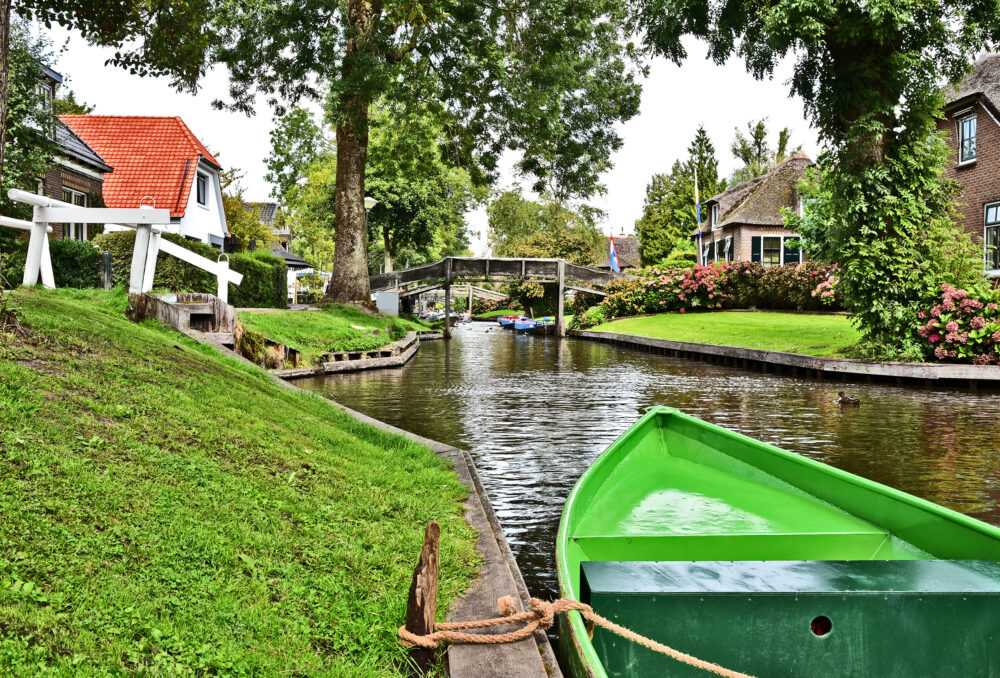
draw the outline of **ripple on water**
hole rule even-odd
[[[861,384],[831,384],[679,360],[591,342],[519,336],[480,323],[458,327],[453,341],[423,343],[416,358],[401,369],[333,376],[299,382],[353,408],[407,430],[470,450],[532,595],[544,597],[558,596],[553,556],[556,531],[564,500],[580,475],[607,446],[653,404],[670,405],[711,422],[881,482],[1000,525],[1000,395]],[[861,408],[842,409],[833,402],[838,390],[847,390],[865,401]]]

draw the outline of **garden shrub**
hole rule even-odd
[[[91,242],[62,239],[51,239],[49,243],[50,255],[56,287],[63,288],[91,288],[100,286],[100,251]],[[0,245],[0,272],[9,287],[17,287],[23,279],[28,244],[27,240],[8,241]]]
[[[245,275],[239,286],[229,285],[229,304],[242,307],[266,307],[287,308],[287,268],[283,259],[266,252],[229,254],[230,269]],[[178,292],[216,293],[218,285],[216,275],[162,252],[158,255],[153,287]],[[100,235],[93,241],[102,249],[111,252],[113,264],[113,284],[128,286],[136,231],[129,230]],[[212,246],[174,234],[164,234],[160,237],[213,261],[218,260],[220,252]]]
[[[605,315],[604,308],[600,305],[595,305],[580,314],[574,315],[570,323],[570,327],[574,329],[586,329],[606,322],[608,319]]]
[[[971,292],[945,284],[941,287],[942,293],[938,302],[928,310],[920,310],[917,315],[920,320],[927,322],[918,326],[917,333],[926,341],[925,352],[941,361],[971,362],[980,365],[1000,363],[1000,294],[993,290],[975,290]]]
[[[499,310],[512,310],[517,311],[521,310],[520,304],[509,296],[501,299],[493,299],[485,300],[477,298],[473,299],[472,311],[473,315],[478,315],[488,313]]]
[[[255,252],[231,254],[229,264],[231,269],[243,274],[244,278],[239,286],[229,284],[229,303],[238,307],[267,308],[287,308],[287,266],[282,258],[266,252]]]

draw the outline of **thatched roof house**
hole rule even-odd
[[[620,269],[623,271],[634,268],[639,268],[641,265],[637,239],[633,236],[627,235],[623,232],[618,236],[613,236],[617,254]],[[604,270],[610,270],[610,243],[608,243],[608,249],[607,256],[595,267]]]
[[[806,170],[813,162],[803,154],[798,154],[778,164],[765,174],[733,187],[707,200],[703,205],[708,217],[701,225],[701,232],[695,230],[691,237],[701,244],[699,261],[759,261],[766,266],[799,263],[801,259],[797,244],[800,235],[785,227],[783,209],[797,210],[801,208],[797,187]]]

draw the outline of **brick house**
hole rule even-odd
[[[735,186],[705,201],[702,212],[708,217],[692,235],[695,242],[700,242],[699,263],[714,261],[754,261],[770,266],[802,262],[798,245],[801,236],[784,225],[783,209],[802,210],[797,185],[813,162],[803,154],[798,154],[778,164],[765,174]]]
[[[956,87],[946,92],[948,102],[944,109],[944,117],[938,121],[938,129],[946,132],[952,155],[945,175],[959,182],[962,187],[958,224],[978,243],[983,243],[986,272],[993,277],[1000,277],[1000,55],[987,55],[975,64],[972,72]]]
[[[73,132],[115,167],[115,172],[105,181],[103,195],[106,206],[116,208],[136,208],[142,205],[149,205],[170,210],[171,220],[168,231],[221,248],[227,228],[219,177],[221,165],[178,116],[121,116],[67,115],[60,118]],[[109,224],[106,231],[122,230],[127,227]]]
[[[97,153],[64,124],[58,122],[51,133],[54,144],[52,166],[38,181],[38,193],[49,197],[85,207],[102,205],[102,193],[106,175],[113,171],[112,167]],[[51,224],[53,231],[52,237],[85,240],[92,238],[95,233],[94,226],[85,224]],[[54,102],[59,85],[63,82],[62,76],[51,69],[44,68],[46,78],[39,86],[39,91],[50,105]]]

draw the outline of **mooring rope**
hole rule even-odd
[[[442,642],[477,644],[499,644],[515,642],[529,637],[537,630],[546,630],[552,626],[556,615],[574,610],[579,611],[584,618],[622,637],[681,662],[726,678],[754,678],[748,674],[737,672],[692,656],[631,631],[595,613],[590,606],[575,600],[565,598],[550,602],[531,598],[529,611],[518,612],[515,599],[511,596],[504,596],[498,600],[498,607],[502,617],[476,621],[435,623],[435,632],[419,636],[407,630],[404,626],[399,628],[398,634],[403,643],[429,649],[435,648]],[[519,623],[526,624],[521,628],[507,633],[484,635],[461,632]]]

